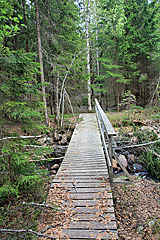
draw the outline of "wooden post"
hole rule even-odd
[[[113,154],[112,145],[112,136],[108,135],[108,148],[109,154],[111,165],[111,180],[110,178],[111,182],[113,182],[113,163],[112,158]]]

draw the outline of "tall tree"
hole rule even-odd
[[[35,4],[36,18],[37,35],[38,51],[39,56],[40,68],[41,75],[42,91],[43,97],[44,107],[45,117],[46,125],[49,126],[49,121],[47,107],[46,95],[44,81],[44,72],[43,67],[42,50],[41,46],[40,29],[39,15],[38,6],[38,0],[35,0]]]
[[[91,101],[91,86],[90,88],[91,83],[91,79],[90,62],[90,40],[89,31],[90,15],[90,0],[88,0],[83,2],[84,6],[85,22],[86,39],[86,45],[87,61],[87,66],[88,82],[88,110],[90,111],[92,110]]]

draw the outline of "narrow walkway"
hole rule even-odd
[[[50,188],[64,187],[63,186],[67,187],[69,193],[72,200],[69,206],[73,208],[74,214],[68,226],[63,229],[62,234],[64,237],[61,239],[118,239],[117,234],[117,230],[114,211],[112,195],[111,189],[108,177],[108,170],[107,170],[105,158],[102,146],[95,113],[85,114],[80,115],[81,120],[78,124],[74,132],[69,146],[62,164]]]

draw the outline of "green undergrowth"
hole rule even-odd
[[[155,155],[152,151],[153,150],[147,150],[149,151],[145,151],[139,158],[139,160],[143,161],[146,168],[148,172],[150,172],[152,176],[159,180],[160,180],[160,158]],[[160,153],[160,145],[155,151]]]
[[[1,173],[0,184],[0,204],[2,205],[6,203],[10,203],[12,201],[16,198],[18,199],[22,195],[26,195],[30,196],[31,200],[33,200],[40,190],[44,182],[47,177],[47,171],[41,167],[41,161],[37,166],[35,160],[40,160],[42,155],[46,154],[50,152],[50,148],[36,148],[32,147],[35,140],[33,141],[26,139],[22,139],[18,138],[12,139],[7,139],[0,142],[1,147],[0,164]]]
[[[107,116],[111,122],[113,127],[117,127],[118,128],[122,126],[131,126],[133,125],[135,121],[146,121],[147,119],[150,120],[157,120],[157,122],[160,118],[160,114],[159,109],[158,107],[148,108],[144,108],[144,109],[140,107],[140,108],[136,106],[132,109],[132,108],[129,110],[125,110],[118,112],[110,112],[106,113],[107,115]]]
[[[128,111],[115,112],[113,113],[111,112],[107,114],[108,117],[111,122],[113,127],[116,129],[121,140],[133,142],[129,144],[132,145],[144,143],[148,143],[153,141],[157,141],[157,143],[150,145],[143,146],[143,148],[140,148],[142,154],[137,156],[140,161],[144,163],[144,165],[147,170],[154,178],[159,180],[160,178],[160,143],[156,140],[158,140],[158,135],[156,132],[149,129],[141,129],[144,125],[149,127],[151,122],[152,124],[151,126],[159,124],[160,115],[159,110],[159,108],[155,107],[151,108],[147,108],[142,110],[138,113],[132,112],[129,113],[129,118],[128,115]],[[138,153],[138,149],[137,147],[137,151]],[[135,155],[135,150],[134,153]]]

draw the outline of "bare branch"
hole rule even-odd
[[[24,232],[28,233],[26,232],[37,235],[40,237],[46,237],[50,239],[58,239],[55,237],[53,237],[45,234],[39,233],[30,229],[23,229],[19,230],[13,229],[0,229],[0,232],[3,232],[8,233],[6,232],[11,233],[26,233]]]
[[[56,158],[51,158],[38,160],[31,160],[28,162],[34,162],[47,161],[59,160],[65,158],[63,157],[60,157]]]
[[[42,203],[42,204],[35,203],[33,202],[29,203],[25,202],[22,202],[23,205],[30,205],[40,207],[50,208],[56,210],[60,211],[64,211],[64,210],[57,207],[52,206],[47,204]]]
[[[147,143],[137,144],[136,145],[124,146],[117,148],[116,149],[116,150],[129,148],[140,147],[141,147],[154,144],[160,142],[160,138],[159,140]]]
[[[25,136],[11,137],[7,137],[0,139],[0,141],[5,140],[11,139],[15,139],[19,138],[26,139],[35,138],[39,138],[43,136],[41,135],[37,135],[39,136]]]

